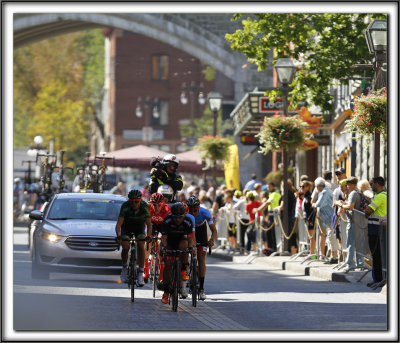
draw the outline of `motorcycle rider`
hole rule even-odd
[[[172,199],[172,201],[174,200],[176,193],[182,189],[183,185],[182,177],[176,173],[177,169],[179,165],[179,161],[175,154],[167,154],[161,162],[159,158],[152,158],[151,166],[153,167],[150,172],[150,185],[149,183],[150,194],[156,193],[160,185],[167,185],[171,186],[174,192]]]

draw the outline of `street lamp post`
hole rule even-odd
[[[190,136],[191,140],[188,145],[194,145],[194,125],[195,107],[195,103],[196,93],[198,92],[197,100],[200,105],[204,105],[206,101],[203,91],[204,88],[203,83],[200,83],[198,87],[194,81],[192,81],[188,89],[189,93],[189,100],[186,95],[186,89],[187,91],[186,83],[182,83],[182,91],[180,97],[180,102],[184,105],[186,105],[190,99],[190,118],[191,134]]]
[[[216,92],[210,92],[207,97],[208,103],[210,109],[213,114],[213,136],[216,137],[217,133],[217,119],[218,113],[220,110],[222,106],[222,96],[220,93]],[[216,180],[216,163],[214,160],[213,171],[213,179],[214,187],[218,186],[217,185]]]
[[[48,150],[44,147],[42,146],[43,140],[42,136],[39,135],[34,137],[34,143],[35,143],[32,147],[31,145],[28,151],[27,150],[27,155],[36,159],[37,155],[40,154],[47,154]],[[38,179],[40,178],[40,166],[36,164],[35,171],[35,178]]]
[[[386,64],[387,40],[387,20],[373,20],[368,26],[364,33],[370,54],[374,54],[373,67],[375,71],[373,86],[374,90],[382,88],[386,86],[386,71],[384,67]],[[374,175],[379,177],[380,141],[380,133],[375,129],[374,140]]]
[[[145,125],[142,129],[142,140],[146,142],[146,145],[149,145],[149,142],[152,141],[152,126],[150,120],[152,117],[159,118],[160,116],[158,105],[158,98],[153,99],[149,97],[143,99],[139,96],[137,100],[137,106],[135,112],[136,116],[140,119],[143,115],[142,106],[143,105],[145,109]]]
[[[276,61],[275,68],[279,80],[281,84],[280,88],[283,94],[284,104],[284,115],[287,116],[288,114],[288,100],[289,86],[292,82],[294,77],[296,68],[293,62],[290,58],[281,58]],[[288,152],[286,148],[282,148],[283,172],[283,177],[284,189],[283,200],[284,204],[283,213],[283,228],[286,234],[289,235],[289,221],[288,190],[288,185],[287,181],[288,177]],[[288,251],[288,241],[284,238],[284,252]]]

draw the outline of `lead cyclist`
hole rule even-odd
[[[206,265],[205,260],[208,247],[212,247],[217,237],[217,231],[210,212],[209,210],[200,206],[200,202],[198,198],[194,196],[191,196],[187,199],[186,204],[189,209],[189,213],[194,216],[195,220],[195,231],[196,243],[207,244],[207,246],[200,246],[197,248],[197,252],[199,267],[199,279],[200,283],[199,292],[199,296],[200,300],[206,300],[206,295],[204,289],[204,284],[206,272]],[[207,225],[212,232],[211,239],[208,239]]]

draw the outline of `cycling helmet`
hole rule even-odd
[[[141,191],[134,189],[135,190],[131,190],[128,194],[128,198],[131,199],[140,199],[142,198],[142,194]]]
[[[165,197],[170,197],[172,196],[174,192],[171,186],[167,185],[168,184],[164,184],[160,186],[159,186],[157,190],[157,193],[159,193],[163,195]]]
[[[163,159],[163,163],[166,164],[173,163],[177,166],[176,167],[179,165],[179,161],[176,155],[172,154],[167,154]]]
[[[193,196],[191,196],[187,199],[186,203],[189,208],[198,207],[200,206],[200,201],[197,197]]]
[[[151,195],[150,200],[151,203],[159,204],[162,203],[164,198],[162,194],[160,193],[155,193]]]
[[[171,207],[171,212],[172,216],[177,217],[181,217],[185,216],[186,209],[185,208],[184,204],[180,202],[176,202],[178,203],[174,203]]]

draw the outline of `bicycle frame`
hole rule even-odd
[[[50,199],[53,194],[52,185],[52,174],[57,160],[57,156],[53,154],[37,154],[36,157],[36,164],[37,162],[39,157],[44,157],[44,162],[40,165],[43,170],[42,176],[40,178],[43,184],[43,191],[41,195],[44,195],[46,198],[46,202]],[[52,156],[54,160],[50,161],[50,159]]]
[[[152,239],[151,252],[152,260],[151,258],[150,271],[150,279],[152,282],[153,297],[155,297],[156,289],[157,289],[157,285],[159,281],[160,271],[160,259],[158,250],[158,242],[162,240],[161,239],[157,237],[153,237]]]
[[[137,255],[138,251],[137,242],[140,241],[146,241],[144,240],[139,240],[135,238],[131,238],[130,243],[129,264],[128,262],[127,280],[128,288],[130,288],[131,292],[131,301],[134,302],[134,298],[135,286],[138,276],[138,268],[139,270],[138,261],[138,257]]]

